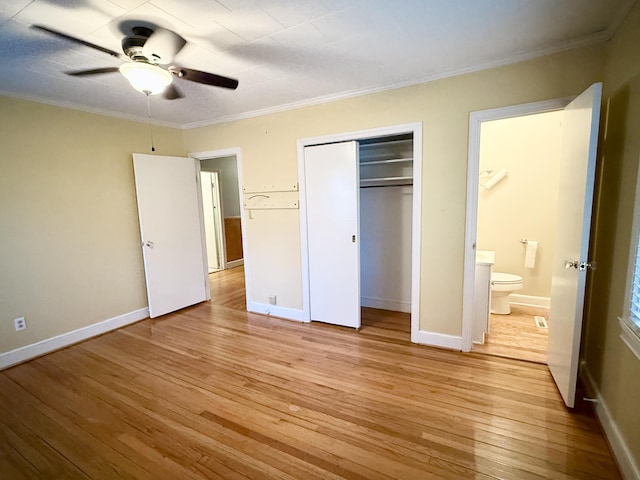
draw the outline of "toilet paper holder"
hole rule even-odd
[[[524,238],[523,238],[519,240],[520,243],[526,246],[527,244],[528,246],[529,240],[525,238]],[[540,246],[539,242],[538,245],[539,246]]]

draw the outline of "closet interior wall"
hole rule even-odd
[[[412,135],[397,136],[369,139],[359,142],[360,204],[360,224],[361,306],[404,312],[411,312],[411,237],[412,218],[413,140]]]

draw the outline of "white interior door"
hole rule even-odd
[[[602,86],[599,82],[591,86],[566,107],[563,125],[563,145],[558,208],[558,232],[556,240],[556,253],[552,281],[547,363],[567,407],[574,407],[579,357],[586,277],[585,265],[588,261],[588,255],[597,144]]]
[[[133,154],[136,189],[150,317],[153,318],[208,299],[208,279],[206,274],[205,255],[200,217],[200,203],[197,166],[195,159],[142,154]]]
[[[219,196],[219,184],[217,172],[200,172],[201,180],[204,220],[207,254],[207,260],[210,273],[222,269],[222,258],[221,251],[222,247],[221,232],[221,204]]]
[[[358,154],[357,141],[306,147],[304,156],[307,215],[307,223],[311,320],[356,328],[360,328],[360,305],[359,238],[359,193]]]

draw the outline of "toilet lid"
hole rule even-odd
[[[517,275],[505,273],[493,272],[491,275],[491,282],[495,284],[519,284],[523,281],[522,277]]]

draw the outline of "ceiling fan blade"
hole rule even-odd
[[[236,89],[239,84],[237,80],[227,77],[182,67],[172,66],[168,68],[168,69],[172,74],[180,78],[197,83],[231,89]]]
[[[99,74],[114,73],[119,71],[119,67],[107,67],[103,68],[100,68],[84,70],[72,71],[65,72],[65,74],[72,76],[76,76],[78,77],[95,75]]]
[[[170,84],[164,91],[162,96],[166,99],[171,100],[182,98],[184,97],[184,95],[174,84]]]
[[[142,49],[143,53],[150,61],[165,65],[170,63],[178,52],[185,46],[186,42],[184,38],[172,31],[158,27],[149,37],[144,44]]]
[[[55,30],[39,25],[31,25],[32,29],[38,30],[57,37],[85,46],[89,47],[107,54],[118,58],[124,57],[121,54],[111,50],[91,43],[80,39]]]

